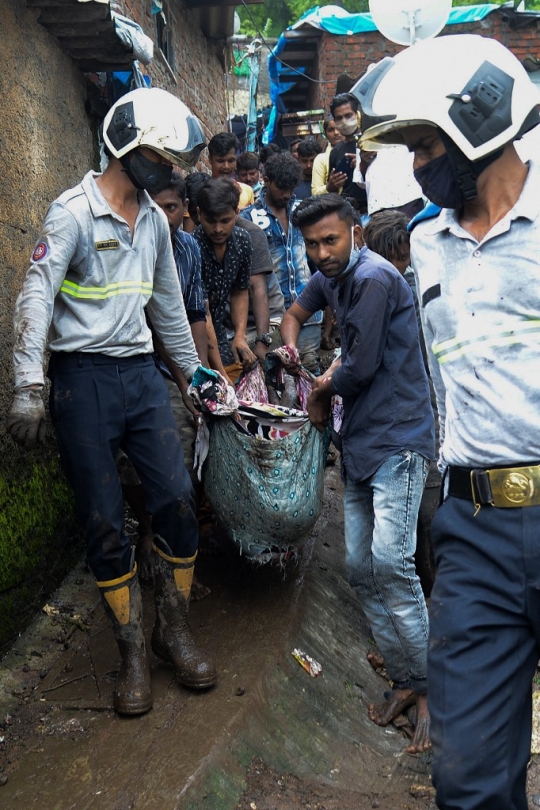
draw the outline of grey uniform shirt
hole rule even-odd
[[[98,174],[90,171],[76,187],[65,192],[53,202],[47,214],[23,288],[16,302],[14,321],[15,338],[14,361],[16,387],[43,383],[43,358],[45,349],[55,352],[95,352],[122,358],[153,351],[152,338],[143,310],[146,305],[153,326],[170,356],[189,379],[199,364],[185,310],[165,215],[145,192],[139,192],[140,207],[133,235],[124,219],[111,210],[95,181]]]
[[[525,184],[517,203],[479,242],[459,225],[456,212],[445,208],[437,218],[419,223],[411,234],[411,252],[429,361],[441,422],[441,447],[440,466],[453,465],[467,467],[506,466],[540,460],[540,168],[531,162]]]

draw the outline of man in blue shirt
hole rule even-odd
[[[301,229],[309,257],[319,270],[282,320],[282,332],[285,343],[294,345],[301,326],[313,312],[329,304],[336,311],[342,350],[342,365],[315,381],[308,403],[309,418],[321,430],[329,423],[331,397],[335,394],[342,396],[344,413],[342,428],[346,562],[349,583],[355,588],[394,686],[383,705],[370,707],[370,717],[377,725],[386,725],[410,704],[417,702],[417,720],[414,738],[406,751],[416,754],[430,747],[426,676],[428,625],[426,605],[414,564],[417,518],[429,462],[434,454],[434,427],[427,378],[420,349],[415,311],[410,287],[391,264],[366,248],[354,249],[354,237],[360,235],[350,203],[335,193],[301,201],[294,214],[294,224]]]
[[[311,277],[303,238],[300,229],[293,224],[292,218],[293,212],[298,202],[294,197],[294,190],[301,180],[302,173],[299,163],[288,153],[280,153],[269,158],[265,166],[264,175],[264,187],[261,191],[259,203],[249,207],[240,213],[242,217],[249,218],[265,232],[277,277],[285,300],[286,309],[293,304],[308,282]],[[297,343],[302,363],[308,370],[315,374],[319,373],[318,353],[320,345],[321,335],[322,312],[315,312],[302,327]]]

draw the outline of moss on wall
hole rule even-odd
[[[55,39],[37,22],[38,12],[19,0],[0,0],[0,18],[2,22],[3,69],[0,75],[0,96],[2,100],[2,125],[0,129],[0,196],[2,209],[0,217],[0,646],[22,628],[34,611],[55,588],[81,551],[81,545],[72,539],[76,533],[70,492],[58,467],[56,449],[53,442],[29,455],[18,449],[4,431],[5,416],[9,408],[13,383],[11,361],[12,335],[12,314],[47,207],[65,188],[75,185],[89,168],[95,166],[95,134],[85,109],[86,91],[85,77]]]
[[[82,547],[73,515],[73,503],[72,494],[59,467],[57,458],[42,458],[30,464],[22,476],[10,481],[0,477],[0,646],[8,640],[25,622],[42,598],[52,591],[80,553]]]

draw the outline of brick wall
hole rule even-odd
[[[335,81],[340,74],[346,73],[355,79],[363,74],[369,65],[387,56],[394,56],[402,47],[387,40],[377,31],[364,34],[351,36],[337,36],[324,33],[321,38],[319,46],[318,78],[331,81],[331,84],[314,85],[312,91],[312,106],[327,109],[335,91]],[[539,22],[533,20],[525,27],[518,29],[511,27],[501,12],[495,11],[480,22],[446,26],[440,35],[472,33],[497,39],[507,47],[521,60],[530,55],[540,57]]]
[[[218,54],[219,45],[209,42],[200,30],[192,11],[181,7],[180,0],[170,0],[169,5],[174,22],[172,27],[176,66],[172,72],[156,43],[156,27],[155,16],[150,14],[151,0],[119,0],[121,13],[138,23],[146,35],[154,40],[154,59],[150,65],[140,67],[151,77],[153,85],[167,90],[180,98],[200,119],[208,137],[225,129],[227,113],[226,100],[226,78]]]

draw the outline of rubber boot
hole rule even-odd
[[[152,708],[152,698],[150,672],[145,645],[142,622],[142,601],[140,588],[135,566],[132,572],[118,579],[105,582],[98,582],[105,609],[111,623],[121,656],[121,664],[115,686],[113,697],[114,709],[121,715],[136,715],[145,713]]]
[[[156,613],[156,621],[152,636],[152,650],[158,658],[175,666],[178,681],[183,685],[195,689],[208,689],[216,683],[217,677],[215,666],[197,647],[188,624],[187,617],[196,554],[190,558],[175,558],[167,555],[154,545],[155,556],[154,567],[154,578]]]

